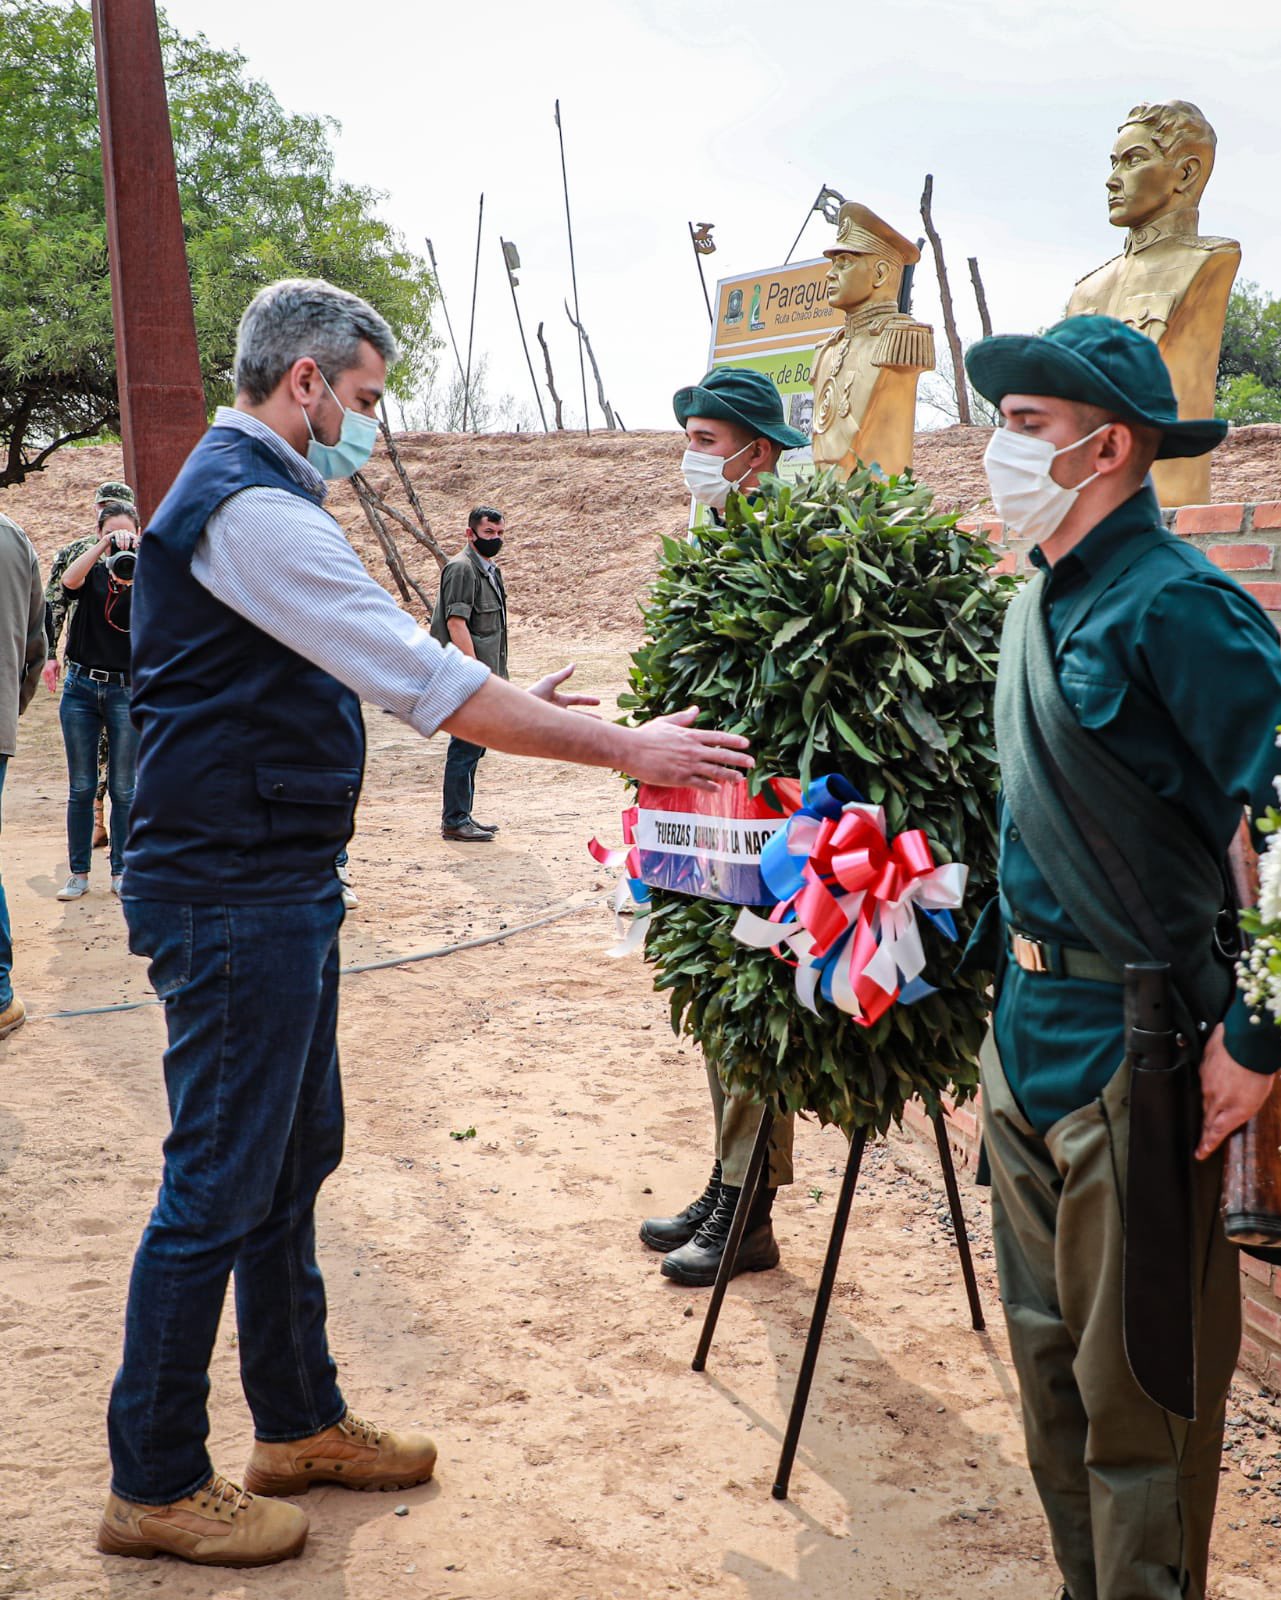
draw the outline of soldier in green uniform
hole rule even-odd
[[[768,376],[749,369],[715,368],[696,385],[679,390],[673,400],[675,414],[688,439],[681,469],[691,494],[717,519],[734,487],[750,497],[764,473],[775,473],[782,450],[803,447],[807,436],[786,424],[780,394]],[[743,1095],[726,1091],[713,1064],[705,1064],[714,1121],[714,1164],[705,1192],[674,1216],[646,1218],[639,1229],[642,1242],[665,1256],[661,1273],[681,1285],[706,1287],[715,1281],[759,1125],[761,1106]],[[750,1214],[735,1264],[736,1272],[772,1269],[780,1259],[770,1217],[777,1187],[792,1183],[793,1118],[776,1115],[771,1136],[767,1182]]]
[[[54,559],[45,592],[48,657],[42,675],[49,692],[56,693],[60,669],[56,648],[76,606],[76,597],[64,589],[62,581],[64,572],[77,558],[98,541],[97,531],[72,542],[58,551]],[[93,847],[104,847],[108,842],[104,808],[107,790],[108,750],[105,727],[100,736],[98,752],[98,781],[95,799]],[[135,495],[131,487],[120,481],[110,481],[100,485],[95,494],[95,515],[107,504],[135,505]]]
[[[1004,415],[985,460],[997,512],[1015,532],[1033,537],[1035,574],[1012,605],[1002,643],[996,722],[1002,781],[999,905],[988,909],[986,959],[997,971],[995,1021],[983,1059],[983,1130],[993,1183],[993,1224],[1002,1296],[1020,1385],[1028,1454],[1070,1600],[1203,1600],[1226,1403],[1240,1338],[1238,1259],[1218,1220],[1223,1140],[1261,1105],[1281,1064],[1281,1034],[1250,1016],[1238,991],[1225,938],[1223,860],[1247,805],[1260,815],[1281,765],[1274,734],[1281,719],[1281,646],[1268,616],[1235,582],[1163,526],[1148,474],[1153,460],[1202,455],[1223,439],[1226,423],[1180,418],[1168,373],[1155,343],[1113,318],[1081,315],[1037,337],[989,337],[966,356],[971,381]],[[1122,968],[1143,958],[1168,963],[1192,1096],[1198,1055],[1201,1126],[1174,1149],[1168,1193],[1140,1188],[1156,1125],[1131,1121],[1132,1066],[1125,1058]],[[1150,1339],[1187,1339],[1191,1421],[1154,1401],[1131,1373],[1137,1329],[1121,1271],[1151,1248],[1135,1221],[1154,1207],[1186,1220],[1171,1262],[1189,1292],[1179,1328],[1161,1296],[1139,1297]]]

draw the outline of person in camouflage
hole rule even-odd
[[[98,539],[96,532],[73,541],[58,552],[54,560],[45,592],[48,657],[42,676],[49,691],[56,694],[60,669],[57,647],[76,605],[76,598],[63,590],[62,577],[67,568]],[[107,735],[104,727],[100,737],[98,751],[98,780],[94,806],[93,847],[105,847],[108,842],[104,806],[107,789],[108,751]],[[134,491],[124,482],[112,481],[101,484],[95,494],[95,512],[107,502],[135,505]]]

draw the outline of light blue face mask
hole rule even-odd
[[[338,440],[334,445],[324,444],[315,437],[308,415],[304,407],[304,416],[310,437],[306,453],[308,461],[328,480],[349,478],[366,464],[372,453],[378,434],[377,421],[344,407],[342,424]],[[322,371],[320,375],[331,397],[342,406]]]

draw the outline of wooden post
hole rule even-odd
[[[990,337],[992,333],[992,325],[977,258],[973,257],[967,259],[976,298],[983,337]]]
[[[970,425],[972,421],[962,347],[957,329],[944,259],[941,239],[934,225],[931,212],[933,181],[932,175],[927,175],[920,205],[922,220],[933,251],[939,285],[943,320],[954,369],[958,417],[960,423]]]
[[[135,491],[144,526],[206,428],[207,412],[200,367],[155,0],[92,0],[118,387],[125,476]]]

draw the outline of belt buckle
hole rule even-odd
[[[112,674],[104,669],[89,669],[88,675],[91,681],[103,683],[109,683],[111,679]]]
[[[1014,961],[1021,969],[1035,973],[1048,973],[1050,969],[1046,956],[1046,950],[1042,942],[1018,933],[1011,933],[1011,948]]]

